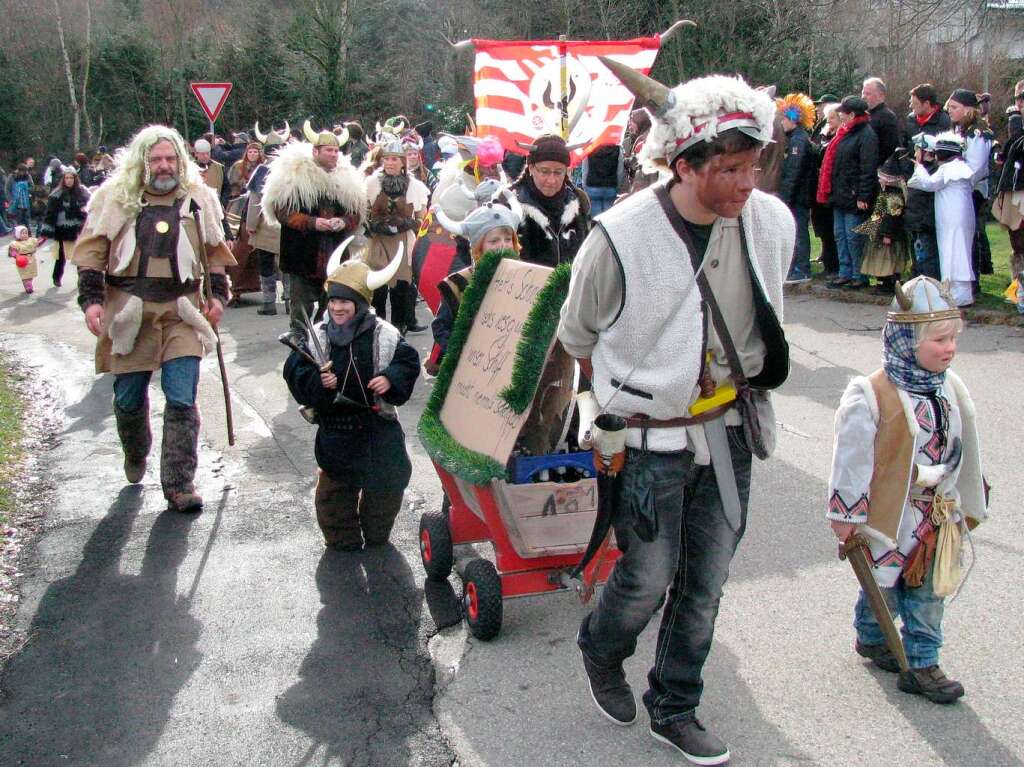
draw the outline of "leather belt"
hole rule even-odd
[[[735,403],[730,402],[702,413],[696,416],[679,417],[670,419],[653,419],[642,414],[638,414],[626,418],[627,428],[645,428],[649,429],[666,428],[675,428],[702,424],[720,417],[726,413]]]

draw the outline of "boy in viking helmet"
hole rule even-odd
[[[961,683],[948,679],[938,664],[942,642],[943,599],[959,586],[959,551],[962,537],[987,516],[987,500],[982,473],[973,402],[965,385],[950,368],[963,322],[945,284],[921,275],[896,290],[883,333],[883,367],[867,377],[854,378],[845,390],[836,414],[834,454],[829,489],[828,519],[836,536],[844,542],[855,533],[862,533],[868,541],[873,574],[894,617],[902,619],[902,639],[910,669],[899,674],[898,689],[938,703],[951,703],[965,694]],[[899,672],[897,657],[891,650],[862,590],[855,608],[856,652],[884,671]]]
[[[297,403],[315,409],[319,426],[314,450],[319,469],[314,501],[318,523],[329,548],[348,552],[387,543],[412,471],[396,409],[410,398],[420,367],[418,354],[401,336],[395,327],[374,315],[370,305],[374,290],[388,283],[397,270],[403,253],[399,252],[388,267],[376,273],[360,260],[337,264],[342,253],[333,255],[326,284],[327,308],[325,319],[314,327],[315,337],[306,338],[306,349],[323,350],[323,364],[314,363],[313,356],[294,351],[285,362],[284,377]]]

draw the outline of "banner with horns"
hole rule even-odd
[[[561,134],[570,146],[578,145],[572,151],[572,164],[576,165],[601,144],[619,144],[635,99],[629,90],[598,60],[598,56],[609,57],[645,74],[652,69],[662,37],[656,36],[622,41],[514,41],[473,39],[476,51],[474,90],[478,136],[494,135],[506,149],[521,154],[527,152],[521,146],[546,133]]]

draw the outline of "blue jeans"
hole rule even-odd
[[[809,214],[809,208],[798,205],[791,208],[796,226],[796,237],[792,262],[788,274],[788,279],[804,279],[811,277],[810,256],[810,240],[808,228]]]
[[[180,357],[161,363],[161,387],[167,403],[180,407],[192,407],[195,403],[199,377],[200,357]],[[113,388],[115,405],[122,412],[135,412],[144,405],[152,370],[115,375]]]
[[[839,277],[851,280],[862,281],[867,279],[859,272],[864,250],[869,237],[852,230],[866,221],[869,215],[869,211],[851,211],[834,209],[834,232],[839,261]]]
[[[585,190],[591,202],[591,217],[596,216],[611,207],[615,200],[617,195],[617,191],[615,187],[600,187],[584,186]]]
[[[921,587],[913,588],[906,586],[901,578],[894,587],[881,589],[892,615],[900,618],[902,638],[910,668],[924,668],[939,663],[939,651],[943,643],[943,637],[941,625],[944,611],[944,600],[934,594],[932,587],[934,560]],[[865,594],[861,590],[855,609],[854,625],[859,642],[866,645],[885,645],[885,639],[872,612]]]
[[[652,721],[661,724],[691,717],[699,703],[703,687],[702,669],[711,647],[715,622],[731,561],[745,529],[750,482],[751,457],[740,427],[729,427],[729,441],[742,508],[740,530],[733,532],[725,517],[712,467],[693,464],[693,452],[657,453],[629,449],[618,495],[618,515],[614,522],[616,540],[623,553],[600,596],[597,606],[583,621],[578,643],[589,659],[600,666],[615,668],[636,651],[637,638],[665,601],[653,666],[648,675],[649,689],[643,696]],[[658,529],[652,542],[643,541],[634,530],[631,503],[646,492],[652,493]],[[637,482],[640,473],[647,473],[647,482]]]
[[[913,239],[914,251],[914,276],[924,275],[941,281],[940,260],[936,235],[935,231],[919,232]]]

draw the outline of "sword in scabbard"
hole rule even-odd
[[[896,658],[901,672],[909,671],[909,665],[901,638],[880,588],[872,573],[872,567],[868,557],[869,547],[867,539],[861,534],[855,533],[850,535],[840,548],[839,558],[849,561],[858,581],[868,600],[871,610],[886,641],[886,645]]]

